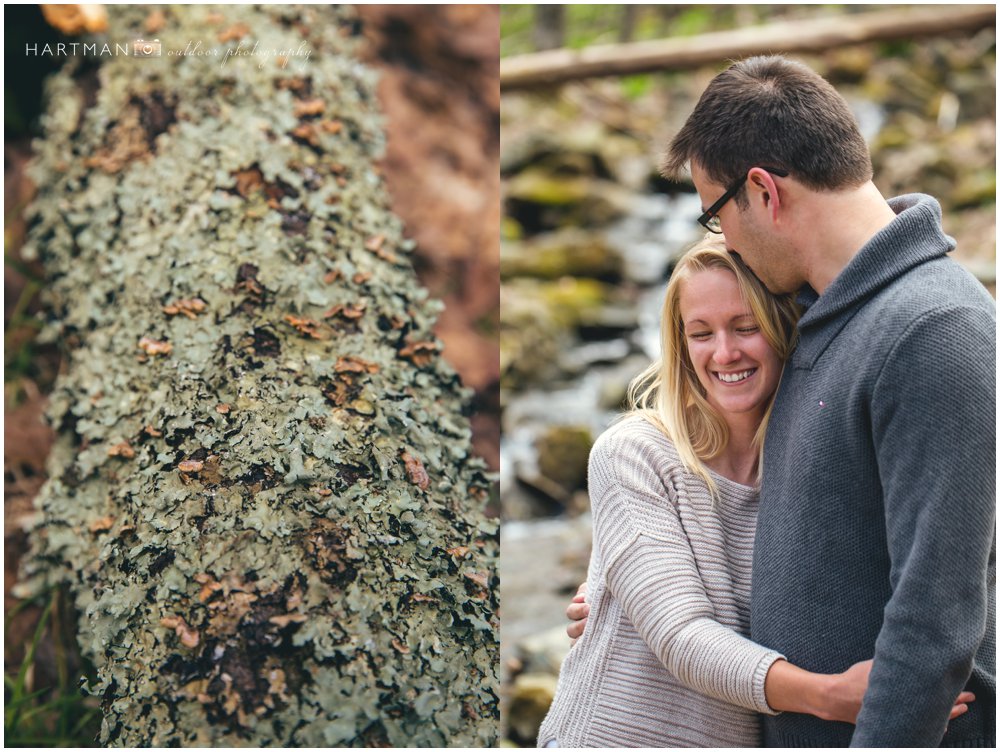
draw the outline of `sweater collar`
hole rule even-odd
[[[808,286],[800,290],[799,302],[807,309],[798,323],[801,330],[827,320],[850,308],[888,285],[911,268],[944,255],[955,248],[955,240],[944,234],[941,227],[941,207],[934,198],[923,194],[908,194],[888,200],[889,205],[898,216],[869,240],[820,296]]]

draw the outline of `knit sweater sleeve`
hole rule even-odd
[[[952,703],[969,678],[976,653],[986,629],[991,568],[995,567],[995,317],[987,310],[958,306],[926,314],[911,325],[890,353],[875,384],[872,400],[873,434],[883,488],[892,595],[885,609],[868,687],[851,746],[881,747],[937,746],[942,739]],[[994,698],[977,697],[977,702],[995,702]]]
[[[764,683],[769,667],[782,656],[749,640],[715,620],[713,608],[700,577],[692,549],[678,516],[676,491],[669,477],[678,465],[639,431],[618,430],[601,436],[590,455],[589,478],[595,541],[603,557],[607,586],[652,652],[677,679],[696,691],[760,713],[773,713],[765,700]]]

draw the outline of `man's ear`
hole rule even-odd
[[[748,196],[752,204],[758,202],[768,213],[773,221],[776,220],[781,201],[781,192],[773,174],[759,167],[753,167],[748,172],[747,186]]]

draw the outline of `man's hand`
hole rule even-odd
[[[587,620],[590,610],[590,606],[585,601],[587,590],[587,582],[583,582],[579,587],[576,594],[567,608],[566,613],[567,618],[572,622],[567,626],[566,631],[574,644],[579,637],[581,637],[585,629]]]

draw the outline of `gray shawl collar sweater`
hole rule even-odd
[[[793,664],[825,673],[842,671],[856,661],[876,658],[858,727],[792,713],[763,718],[766,746],[995,746],[995,302],[978,282],[946,255],[955,243],[940,230],[941,207],[930,196],[908,195],[890,201],[898,217],[867,244],[820,297],[807,288],[799,300],[809,307],[799,323],[800,341],[784,372],[767,436],[751,595],[751,639],[785,654]],[[965,685],[978,695],[969,712],[945,728],[951,703]]]

